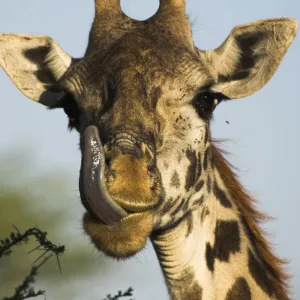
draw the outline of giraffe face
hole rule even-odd
[[[0,64],[24,95],[51,108],[63,108],[69,118],[70,126],[79,132],[82,158],[80,174],[80,195],[87,212],[84,217],[84,228],[98,249],[113,257],[126,258],[138,252],[145,246],[147,238],[156,230],[163,230],[175,224],[183,216],[201,204],[201,198],[196,201],[191,200],[193,192],[201,189],[202,182],[198,176],[208,173],[210,168],[209,148],[210,140],[209,121],[216,106],[224,99],[236,99],[250,95],[263,87],[273,75],[297,32],[297,22],[290,19],[272,19],[235,27],[224,43],[215,50],[201,51],[193,45],[190,25],[185,15],[184,0],[164,0],[155,16],[144,22],[133,21],[122,13],[118,0],[105,1],[96,0],[96,14],[85,55],[82,59],[73,59],[60,48],[51,38],[28,35],[0,34]]]
[[[177,48],[165,42],[162,48],[157,47],[161,42],[161,37],[144,38],[142,31],[129,34],[113,44],[113,48],[108,48],[106,53],[93,53],[85,59],[73,65],[64,76],[63,83],[69,89],[58,105],[63,107],[70,120],[70,126],[76,128],[80,134],[80,143],[82,154],[82,165],[80,175],[80,189],[82,201],[88,212],[84,218],[84,227],[98,248],[113,256],[126,257],[135,253],[143,247],[147,238],[153,230],[160,229],[163,224],[172,222],[170,214],[183,196],[192,189],[199,175],[206,148],[210,138],[209,121],[216,106],[224,97],[221,93],[217,93],[212,90],[214,79],[209,67],[196,52],[182,46]],[[105,202],[93,182],[101,179],[96,176],[103,171],[103,184],[110,198],[110,205],[117,207],[117,213],[110,216]],[[103,157],[103,167],[94,164]],[[166,56],[165,49],[169,47],[173,49]],[[107,247],[113,243],[113,250]],[[186,211],[190,207],[186,204]],[[133,244],[133,248],[126,247]]]

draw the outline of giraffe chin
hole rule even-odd
[[[118,259],[125,259],[134,255],[145,247],[148,238],[153,230],[154,222],[154,214],[151,212],[144,212],[142,213],[137,213],[131,214],[121,220],[123,221],[112,226],[106,225],[88,213],[85,213],[83,220],[83,226],[86,233],[90,236],[91,240],[97,249],[109,256]]]

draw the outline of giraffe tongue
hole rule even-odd
[[[113,225],[120,222],[127,214],[110,196],[106,187],[104,174],[105,168],[105,160],[103,148],[99,136],[98,129],[94,126],[88,126],[84,132],[84,136],[82,160],[80,175],[80,189],[81,197],[86,208],[90,212],[98,219],[107,225]]]

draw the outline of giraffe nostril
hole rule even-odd
[[[154,173],[156,170],[156,166],[153,162],[151,165],[150,163],[147,167],[147,168],[150,173]]]
[[[108,165],[108,168],[111,164],[112,158],[109,156],[105,156],[105,163],[107,167]]]
[[[118,149],[108,149],[106,146],[105,156],[105,160],[106,166],[110,167],[112,162],[116,156],[122,152],[118,151],[116,150]]]

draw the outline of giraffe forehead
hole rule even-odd
[[[202,62],[196,50],[190,48],[183,44],[175,43],[170,39],[163,38],[160,36],[154,36],[140,29],[136,31],[127,33],[123,36],[103,46],[95,47],[92,52],[88,52],[84,58],[76,65],[73,66],[73,70],[69,72],[69,76],[80,73],[79,76],[92,83],[98,84],[100,78],[105,81],[109,79],[114,81],[121,82],[120,86],[125,86],[132,83],[132,79],[138,74],[144,77],[145,82],[149,85],[158,85],[162,86],[171,81],[173,82],[172,86],[180,88],[190,88],[190,85],[205,84],[213,81],[208,66]],[[123,79],[130,78],[126,80]]]

